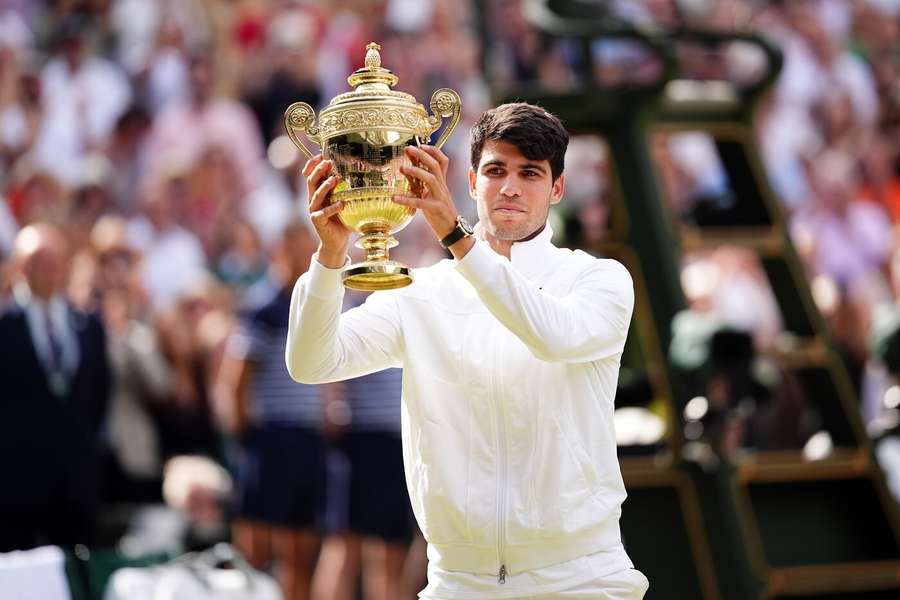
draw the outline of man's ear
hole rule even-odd
[[[476,192],[475,194],[476,186],[477,174],[474,168],[470,167],[468,171],[469,192],[470,196],[473,200],[476,199]]]
[[[550,202],[551,205],[559,203],[564,194],[565,188],[565,174],[561,173],[557,179],[553,183],[551,191]]]

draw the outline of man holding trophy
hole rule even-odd
[[[371,125],[382,137],[402,144],[398,169],[407,180],[389,196],[393,207],[421,210],[439,243],[454,256],[411,274],[387,259],[387,243],[360,265],[347,266],[351,227],[366,236],[376,225],[356,226],[345,214],[361,196],[350,196],[339,167],[328,157],[333,142],[322,133],[326,156],[315,156],[305,165],[311,219],[321,243],[308,272],[299,278],[293,293],[286,356],[288,370],[297,381],[319,383],[341,380],[392,367],[403,367],[402,429],[405,472],[413,510],[428,544],[428,582],[421,599],[641,599],[649,583],[635,570],[622,545],[618,522],[625,493],[617,458],[612,414],[620,361],[633,311],[632,279],[621,264],[553,246],[547,219],[550,205],[560,202],[565,189],[564,158],[569,136],[557,117],[538,107],[519,103],[502,105],[486,112],[473,127],[468,190],[477,204],[479,223],[474,231],[458,214],[446,182],[448,159],[437,146],[424,145],[425,136],[384,135],[384,119]],[[344,286],[386,290],[372,294],[363,305],[340,314]],[[370,209],[369,222],[383,221],[384,209]],[[383,224],[379,240],[397,230]],[[363,135],[356,143],[372,143],[373,136]]]

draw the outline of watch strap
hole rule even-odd
[[[472,229],[464,219],[460,216],[458,216],[456,226],[450,233],[440,240],[441,246],[446,249],[465,237],[471,236],[473,234]]]

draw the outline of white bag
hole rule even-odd
[[[117,570],[111,578],[104,595],[104,600],[283,600],[280,590],[274,580],[268,575],[255,570],[236,552],[226,544],[220,544],[210,551],[186,556],[166,565],[144,568],[125,568]],[[229,562],[234,568],[220,568],[221,563]]]
[[[70,592],[65,570],[65,556],[62,550],[55,546],[46,546],[24,551],[15,551],[7,553],[0,553],[0,598],[7,598],[19,600],[71,600]]]

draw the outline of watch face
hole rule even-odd
[[[463,217],[459,216],[458,221],[459,227],[468,235],[474,235],[474,229]]]

